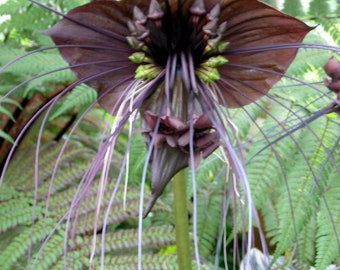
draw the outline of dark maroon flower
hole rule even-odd
[[[205,114],[194,118],[192,122],[188,121],[185,123],[178,119],[169,115],[165,115],[161,117],[148,111],[144,113],[144,118],[146,126],[150,128],[143,131],[147,141],[146,144],[149,146],[152,136],[155,136],[152,160],[152,176],[151,180],[153,193],[148,206],[145,212],[145,216],[150,211],[157,198],[161,195],[166,185],[173,175],[174,171],[178,171],[189,166],[190,144],[191,140],[193,143],[194,151],[195,167],[199,165],[200,159],[209,156],[219,145],[219,137],[217,132],[213,130],[212,124],[209,118]],[[190,129],[191,124],[193,128],[193,138],[191,138]],[[160,118],[158,129],[156,124]]]
[[[326,113],[335,112],[340,115],[340,63],[336,58],[332,57],[331,57],[325,65],[324,68],[326,74],[332,79],[330,80],[326,78],[324,82],[327,87],[337,95],[337,97],[335,101],[334,101],[330,104],[324,109]]]
[[[284,74],[297,53],[297,49],[285,47],[279,50],[259,49],[268,45],[291,44],[300,43],[311,28],[298,20],[282,13],[256,0],[194,0],[172,0],[158,1],[127,0],[123,1],[96,1],[74,9],[64,16],[63,20],[46,32],[59,47],[60,52],[80,81],[96,89],[99,95],[98,101],[108,112],[121,116],[124,124],[133,111],[141,112],[145,137],[148,145],[152,151],[152,182],[153,196],[149,208],[175,173],[189,165],[191,157],[197,160],[191,164],[197,165],[200,156],[207,157],[219,144],[218,135],[222,137],[220,142],[226,145],[227,138],[219,107],[236,108],[254,102],[266,94],[271,88]]]
[[[325,81],[325,84],[329,89],[337,94],[339,99],[340,87],[340,63],[336,58],[332,57],[333,58],[330,58],[326,64],[325,63],[324,69],[327,75],[331,77],[331,81],[330,82],[327,78]]]

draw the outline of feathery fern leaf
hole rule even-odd
[[[287,174],[287,186],[284,186],[281,191],[281,196],[279,197],[278,208],[280,220],[280,229],[279,229],[281,237],[279,241],[275,255],[278,256],[282,254],[287,248],[291,246],[302,229],[309,221],[318,202],[317,195],[313,190],[315,186],[315,179],[321,179],[317,176],[324,167],[323,162],[327,158],[328,154],[324,146],[308,131],[304,131],[299,138],[299,146],[303,151],[303,156],[301,159],[301,153],[297,152],[294,160],[296,160],[295,165],[291,167]],[[325,136],[327,128],[327,120],[323,119],[320,119],[319,123],[314,123],[310,126],[321,136],[319,138]],[[313,128],[317,126],[319,128]]]
[[[303,16],[304,14],[303,6],[301,5],[301,1],[299,0],[286,0],[288,1],[284,1],[283,11],[288,14],[292,16]]]
[[[80,269],[78,270],[84,269],[84,265],[88,264],[87,263],[87,261],[83,255],[81,251],[69,251],[71,252],[67,253],[66,260],[65,260],[64,256],[59,257],[58,261],[52,266],[47,269],[52,270],[61,270],[65,269],[65,266],[69,267],[69,269],[76,270]],[[45,270],[47,268],[43,269]]]
[[[22,225],[32,224],[32,215],[33,211],[32,206],[32,200],[24,198],[18,198],[5,202],[0,202],[0,233],[5,231],[9,229],[24,224]],[[35,210],[36,215],[41,215],[43,210],[38,207],[37,206]]]
[[[331,263],[336,259],[340,257],[340,214],[339,210],[340,198],[340,190],[339,171],[335,168],[329,176],[330,182],[329,180],[327,188],[325,191],[325,195],[324,200],[321,201],[320,210],[317,217],[318,223],[316,238],[316,246],[317,250],[316,263],[316,269],[323,269]],[[339,157],[339,148],[338,146],[337,157]]]
[[[43,251],[43,255],[38,253],[34,255],[31,261],[31,269],[39,270],[43,270],[50,269],[52,265],[54,265],[63,254],[64,252],[65,237],[63,233],[55,232],[51,238],[48,241],[44,247]]]
[[[123,253],[122,251],[137,251],[138,243],[138,231],[135,229],[130,229],[126,230],[119,230],[112,232],[106,233],[105,238],[105,252],[119,255]],[[172,226],[154,226],[150,228],[145,228],[142,235],[143,239],[143,247],[146,249],[145,253],[153,252],[162,248],[175,244],[175,237],[174,230]],[[93,240],[93,236],[85,236],[81,242],[83,254],[88,256],[90,253],[90,248]],[[96,249],[96,255],[99,256],[101,251],[101,235],[98,235]]]
[[[299,234],[297,244],[298,248],[296,257],[298,258],[296,263],[299,269],[309,269],[310,265],[313,265],[315,260],[315,251],[316,253],[315,246],[316,234],[317,228],[316,213],[314,212],[310,219],[304,227],[301,233]]]
[[[323,15],[331,13],[330,6],[328,2],[329,1],[326,1],[312,0],[309,6],[309,12],[311,15],[316,17],[323,16]]]
[[[162,269],[167,270],[173,270],[178,269],[177,264],[177,255],[158,255],[144,254],[142,264],[143,269],[154,270]],[[105,256],[105,269],[119,270],[138,269],[138,260],[137,256],[129,255],[123,256]],[[96,265],[100,265],[100,259],[96,259],[93,264]]]
[[[0,253],[0,262],[7,262],[2,264],[2,270],[12,269],[12,266],[19,260],[23,258],[28,258],[24,254],[29,250],[32,245],[36,243],[42,243],[45,238],[50,232],[54,225],[53,221],[47,219],[47,220],[35,223],[33,227],[29,226],[23,229],[21,233],[14,238]]]
[[[30,55],[23,61],[19,61],[5,70],[8,72],[15,73],[19,73],[27,78],[28,78],[41,74],[50,72],[51,70],[60,69],[60,67],[65,66],[64,60],[54,51],[50,52],[45,52],[35,53]],[[45,84],[50,86],[52,84],[56,85],[56,82],[65,83],[69,82],[74,80],[74,75],[68,69],[64,69],[59,71],[44,75],[37,78],[28,82],[25,86],[25,91],[21,91],[16,93],[21,93],[22,97],[27,95],[29,92],[31,90],[43,92],[48,92],[50,87],[40,87]],[[0,59],[0,64],[4,65],[10,61],[10,60],[23,55],[25,52],[21,49],[16,49],[6,45],[0,44],[0,48],[2,52]],[[6,80],[2,83],[5,84]]]
[[[24,266],[28,263],[23,255],[29,251],[31,255],[30,266],[35,269],[60,269],[63,261],[69,263],[70,269],[80,269],[88,264],[86,258],[90,256],[93,230],[97,227],[97,253],[99,257],[101,242],[101,232],[104,222],[108,225],[112,225],[106,235],[105,252],[117,254],[117,261],[122,255],[122,250],[134,254],[138,245],[138,230],[134,228],[128,229],[116,229],[121,223],[128,222],[136,223],[136,219],[138,215],[140,192],[138,187],[129,186],[127,195],[121,187],[116,194],[107,219],[105,220],[106,211],[117,183],[113,181],[109,181],[106,187],[106,191],[102,200],[99,216],[96,212],[98,201],[97,195],[100,182],[96,179],[84,195],[74,212],[69,212],[79,187],[79,181],[89,165],[92,151],[82,147],[78,143],[70,142],[64,150],[62,157],[58,158],[63,145],[63,141],[45,144],[40,148],[39,159],[42,169],[39,173],[40,183],[36,197],[32,192],[35,186],[34,167],[36,160],[35,146],[18,153],[14,159],[9,170],[0,194],[2,199],[0,203],[0,236],[2,231],[11,231],[8,237],[4,237],[4,242],[0,241],[0,247],[4,247],[0,255],[0,262],[9,261],[4,269]],[[175,244],[175,236],[172,226],[151,226],[143,231],[143,246],[147,250],[155,252]],[[72,240],[65,242],[65,222],[64,218],[66,213],[70,213],[71,223],[76,225],[75,244]],[[56,161],[58,161],[58,173],[50,179]],[[163,255],[154,255],[152,263],[157,269],[157,257],[161,259]],[[162,208],[162,204],[155,206],[154,214]],[[150,195],[149,190],[145,195],[145,204]],[[26,173],[15,170],[21,166],[22,166]],[[130,261],[125,263],[125,267],[130,266]],[[2,195],[6,190],[10,192]],[[34,212],[31,205],[35,205]],[[46,238],[53,231],[51,237]],[[72,256],[77,256],[77,260]]]
[[[223,188],[225,184],[225,177],[224,173],[221,173],[221,167],[219,166],[222,162],[220,160],[216,160],[216,157],[212,157],[202,164],[204,166],[209,166],[209,170],[202,169],[197,171],[197,177],[199,185],[197,197],[197,227],[200,251],[201,257],[207,257],[215,252],[219,232],[219,228],[221,221],[223,206]],[[215,166],[211,166],[207,165],[213,160]]]
[[[50,121],[59,117],[63,114],[79,106],[83,107],[87,107],[89,106],[96,101],[97,97],[97,93],[91,88],[83,84],[74,88],[71,93],[67,95],[65,99],[59,101],[59,102],[56,106],[56,110],[50,117]],[[61,103],[61,105],[57,105]]]
[[[2,138],[12,143],[14,143],[14,141],[12,137],[2,130],[0,130],[0,138]]]
[[[40,184],[50,176],[51,176],[55,166],[61,167],[67,165],[68,162],[80,158],[81,160],[85,160],[91,156],[91,153],[88,149],[81,147],[81,145],[74,143],[69,143],[66,149],[58,161],[58,156],[62,148],[62,144],[57,144],[52,142],[42,147],[39,156],[39,162],[37,165],[35,161],[36,155],[29,155],[25,154],[26,151],[29,153],[35,153],[35,146],[27,150],[22,152],[19,158],[14,161],[11,165],[8,171],[8,175],[7,179],[11,179],[11,185],[16,187],[17,189],[29,191],[30,190],[34,190],[35,186],[30,180],[35,178],[35,167],[31,165],[34,164],[40,168],[38,171],[38,179]],[[20,167],[20,170],[16,169]]]
[[[10,200],[10,199],[14,199],[20,197],[21,194],[12,187],[5,184],[1,184],[0,193],[0,202],[6,202]]]

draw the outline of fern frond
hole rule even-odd
[[[145,144],[144,140],[141,134],[134,134],[131,145],[130,153],[129,168],[129,182],[133,185],[139,186],[140,180],[142,176],[143,169],[145,162],[146,153]]]
[[[234,127],[238,128],[237,129],[237,137],[241,140],[246,140],[246,137],[250,135],[248,134],[253,132],[251,130],[255,121],[263,116],[264,116],[264,112],[262,108],[256,104],[250,104],[245,107],[241,109],[237,109],[230,112],[230,120],[234,123]],[[259,101],[258,105],[259,104],[263,105],[262,101]]]
[[[57,105],[56,111],[50,116],[50,120],[51,120],[55,119],[79,106],[88,108],[87,107],[96,101],[97,97],[97,93],[91,88],[83,84],[74,88],[70,94],[65,97],[65,99],[60,100],[58,104]]]
[[[138,229],[127,229],[125,230],[118,230],[113,232],[109,232],[105,234],[105,253],[113,252],[113,254],[122,254],[122,251],[137,251],[138,243]],[[143,249],[146,250],[158,250],[167,246],[174,245],[175,243],[175,234],[174,230],[172,226],[155,226],[143,229],[142,239]],[[89,256],[91,250],[90,250],[93,239],[93,236],[85,236],[81,243],[84,256]],[[97,235],[96,255],[100,255],[101,251],[101,235]]]
[[[27,150],[26,155],[24,154],[22,155],[12,163],[8,171],[8,175],[5,181],[11,181],[11,185],[15,186],[18,190],[32,190],[35,188],[34,183],[30,179],[34,179],[35,171],[35,167],[31,165],[35,163],[35,146]],[[42,183],[47,177],[51,175],[56,164],[57,159],[58,155],[61,150],[62,144],[58,144],[51,142],[41,148],[39,155],[39,171],[38,175],[39,183]],[[91,152],[87,149],[82,147],[75,143],[70,142],[65,149],[63,154],[60,158],[59,163],[59,168],[64,165],[71,161],[73,161],[78,158],[87,158]]]
[[[126,206],[125,209],[121,206],[123,205],[122,201],[112,206],[107,222],[110,224],[115,223],[119,223],[131,217],[135,219],[138,217],[139,211],[139,198],[134,199],[127,199],[125,203]],[[86,208],[84,207],[81,209],[85,212],[83,215],[79,215],[77,219],[77,233],[83,233],[93,231],[95,222],[98,228],[102,228],[104,223],[104,219],[106,214],[106,209],[104,209],[99,213],[99,217],[96,217],[95,208],[92,206],[86,206]],[[107,206],[108,200],[102,203],[103,207]]]
[[[147,254],[143,255],[142,265],[143,269],[154,270],[164,269],[165,270],[173,270],[178,269],[177,262],[177,255],[170,255],[166,254],[162,255],[154,254],[155,255]],[[125,255],[120,256],[105,256],[105,269],[119,270],[136,269],[138,268],[138,257],[134,255]],[[100,259],[96,259],[93,265],[100,265]]]
[[[278,211],[276,207],[277,201],[277,200],[274,196],[272,197],[267,197],[266,195],[267,199],[261,209],[261,215],[263,216],[264,220],[264,225],[267,238],[270,240],[269,244],[273,246],[279,241],[279,237],[278,233],[279,223]]]
[[[199,243],[200,255],[203,257],[207,257],[211,254],[216,250],[216,245],[218,237],[223,207],[223,188],[225,181],[223,181],[224,175],[222,172],[219,177],[220,170],[211,171],[209,170],[204,183],[201,179],[205,170],[203,168],[196,176],[205,184],[200,185],[197,196],[197,226]],[[210,165],[209,169],[213,169]],[[220,162],[216,162],[217,164]]]
[[[20,188],[21,179],[24,183],[26,180],[33,185],[30,181],[34,172],[33,166],[31,165],[35,163],[35,154],[34,156],[36,146],[33,146],[22,149],[22,151],[18,151],[18,153],[13,161],[10,165],[6,173],[6,178],[5,176],[4,182],[14,187],[19,186]],[[54,143],[50,143],[42,146],[41,147],[40,151],[45,151],[47,158],[49,153],[53,156],[54,155],[52,150]],[[26,174],[28,171],[30,175],[28,178]]]
[[[39,22],[39,18],[48,18],[46,10],[35,7],[29,2],[23,1],[18,2],[11,0],[2,4],[2,14],[12,15],[11,20],[6,21],[5,23],[1,25],[0,32],[4,31],[8,29],[17,29],[21,30],[29,28],[30,25],[39,24],[40,26],[43,22]],[[55,18],[57,16],[51,15]]]
[[[280,192],[281,191],[277,188],[281,186],[285,177],[285,170],[290,167],[292,160],[290,159],[291,153],[295,151],[295,145],[287,138],[279,141],[267,149],[262,151],[273,139],[271,137],[275,137],[282,132],[282,129],[288,130],[294,125],[295,119],[290,120],[291,116],[289,110],[283,110],[274,104],[272,108],[270,106],[270,117],[263,118],[259,118],[257,123],[253,123],[254,136],[250,138],[253,142],[252,147],[248,150],[247,172],[253,200],[257,208],[265,210],[270,200],[272,205],[276,205]],[[290,99],[280,99],[280,102],[288,108],[291,108],[293,101]],[[257,131],[261,127],[262,132]],[[273,206],[271,210],[275,209],[277,207]],[[280,121],[280,126],[276,121]]]
[[[52,266],[47,269],[51,270],[62,270],[66,267],[69,269],[76,270],[80,270],[84,269],[84,265],[86,265],[88,260],[83,255],[81,251],[70,251],[69,253],[68,251],[66,258],[66,262],[64,256],[59,257],[58,261]]]
[[[340,213],[339,209],[340,201],[340,188],[339,173],[338,169],[333,167],[334,169],[332,173],[329,176],[330,181],[324,196],[326,197],[321,202],[320,210],[317,217],[318,225],[316,237],[316,244],[317,252],[316,261],[315,265],[317,269],[324,269],[337,258],[340,258]],[[339,152],[338,150],[337,155],[339,157]]]
[[[307,49],[309,50],[300,50],[295,59],[293,63],[290,67],[286,73],[294,78],[299,78],[306,81],[311,82],[321,80],[324,74],[323,66],[332,55],[332,52],[325,50]],[[314,34],[316,35],[311,34],[306,40],[306,42],[314,43],[320,39],[320,34]],[[300,90],[303,86],[310,94],[311,92],[310,87],[302,84],[298,82],[290,81],[292,84],[299,85]],[[291,95],[296,98],[300,98],[300,95],[293,94],[295,95]],[[306,59],[308,59],[308,62],[306,66]],[[285,90],[283,94],[287,94]],[[285,78],[284,80],[281,82],[285,82]]]
[[[63,257],[64,249],[65,237],[63,233],[55,232],[51,238],[48,241],[44,247],[41,254],[34,254],[31,260],[31,269],[39,270],[43,270],[50,269],[52,265],[53,265],[57,262],[60,257]]]
[[[329,1],[326,1],[312,0],[309,6],[309,11],[308,11],[310,15],[317,17],[321,17],[327,14],[330,14],[331,12],[330,6],[328,2]]]
[[[247,171],[253,199],[256,206],[260,209],[266,205],[268,198],[277,198],[278,194],[276,187],[281,185],[283,170],[283,165],[287,160],[288,154],[291,148],[286,142],[282,141],[275,145],[275,151],[266,151],[255,157],[250,163],[247,167]],[[263,144],[261,144],[251,149],[250,156],[258,152],[263,146]]]
[[[3,183],[2,183],[0,187],[0,205],[3,202],[5,202],[11,199],[14,199],[20,197],[20,193],[14,189],[14,188]]]
[[[0,107],[0,113],[7,116],[8,118],[14,122],[17,120],[13,117],[13,116],[11,112],[6,106],[6,104],[9,105],[14,105],[16,107],[20,107],[20,104],[16,101],[14,99],[6,98],[1,102]],[[1,96],[0,94],[0,98],[3,98],[2,94]]]
[[[303,155],[301,158],[301,153],[296,153],[294,166],[288,169],[287,178],[287,186],[283,186],[278,204],[278,208],[280,220],[280,238],[275,254],[276,258],[294,243],[297,236],[309,221],[314,212],[319,200],[319,193],[312,190],[322,188],[327,180],[327,168],[324,161],[329,161],[329,150],[333,145],[337,138],[337,132],[333,132],[334,128],[339,129],[338,125],[334,124],[325,117],[310,126],[317,134],[317,140],[310,131],[303,132],[299,138],[299,145],[303,151]]]
[[[55,178],[54,177],[53,182],[48,180],[41,184],[38,189],[38,197],[40,198],[48,196],[53,194],[64,189],[68,186],[72,184],[79,179],[81,179],[84,174],[88,168],[89,164],[85,162],[83,163],[80,162],[75,165],[72,165],[68,166],[61,171],[59,171]]]
[[[299,249],[298,248],[297,255],[297,263],[296,263],[300,269],[309,269],[310,266],[314,264],[315,258],[315,252],[316,252],[315,248],[316,234],[317,228],[316,213],[314,212],[310,219],[299,235],[297,245]]]
[[[14,141],[12,137],[2,130],[0,130],[0,138],[2,138],[12,143],[14,143]]]
[[[325,16],[321,18],[316,19],[318,20],[316,21],[319,22],[322,26],[323,27],[325,32],[331,36],[335,44],[339,44],[340,42],[340,24],[337,20],[333,20],[328,18]]]
[[[53,52],[49,51],[50,52],[45,52],[35,53],[25,58],[25,61],[19,61],[12,65],[5,70],[14,74],[17,73],[24,75],[28,78],[34,76],[38,74],[42,74],[53,70],[60,69],[60,67],[66,66],[64,61],[54,50]],[[21,91],[21,97],[25,97],[28,93],[27,91],[33,89],[37,86],[40,86],[44,83],[59,82],[66,83],[74,80],[74,75],[69,69],[65,69],[60,71],[56,72],[37,78],[34,80],[29,82],[25,87],[26,91]],[[21,56],[25,53],[22,49],[18,49],[3,45],[0,44],[1,54],[0,61],[1,65],[4,65],[14,58]],[[49,90],[49,89],[42,87],[38,87],[39,91]]]
[[[30,200],[23,198],[19,198],[8,201],[0,203],[0,233],[17,226],[23,224],[31,224],[33,211],[32,206]],[[42,209],[37,207],[35,210],[36,214],[38,215],[42,213]]]
[[[25,253],[30,247],[32,245],[38,242],[41,243],[48,234],[53,227],[54,222],[50,220],[46,220],[46,222],[42,221],[35,223],[33,229],[31,227],[27,227],[7,245],[4,249],[0,251],[0,262],[7,262],[2,265],[2,270],[12,269],[12,267],[16,262],[22,258],[26,258]]]
[[[285,2],[284,0],[283,12],[284,12],[292,16],[302,17],[305,13],[303,9],[303,7],[300,0],[286,0]]]

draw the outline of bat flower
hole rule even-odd
[[[266,94],[271,88],[284,74],[297,53],[297,46],[288,46],[300,43],[311,28],[300,21],[282,13],[256,0],[158,0],[137,0],[107,1],[99,0],[73,9],[58,23],[46,32],[55,42],[63,56],[79,79],[79,83],[84,83],[94,88],[98,93],[98,102],[110,113],[121,117],[123,125],[132,113],[138,110],[141,114],[144,134],[149,148],[153,151],[151,171],[152,175],[153,203],[160,194],[173,175],[182,168],[188,166],[190,158],[197,161],[191,162],[193,170],[197,165],[199,156],[205,157],[212,153],[219,143],[218,135],[224,145],[227,139],[220,106],[228,108],[237,108],[254,102]]]
[[[151,183],[153,188],[152,196],[144,215],[148,214],[157,199],[163,191],[169,179],[173,176],[173,172],[181,170],[189,165],[190,145],[191,140],[194,154],[195,165],[198,166],[200,159],[209,156],[219,145],[219,138],[218,133],[214,130],[211,122],[208,116],[204,114],[199,116],[194,116],[194,119],[185,123],[169,114],[161,117],[147,110],[144,114],[145,125],[150,128],[143,131],[147,141],[146,143],[148,146],[154,136],[154,148],[151,162],[152,174]],[[159,121],[159,127],[156,126]],[[192,126],[192,132],[190,129]]]

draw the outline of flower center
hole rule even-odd
[[[226,22],[219,23],[220,8],[219,4],[215,5],[208,13],[205,9],[203,0],[196,0],[185,15],[183,11],[181,1],[177,1],[177,6],[175,10],[166,0],[163,8],[156,0],[152,0],[150,4],[147,16],[136,6],[133,11],[133,21],[129,21],[128,26],[130,30],[131,34],[127,39],[130,45],[136,52],[132,54],[129,58],[132,62],[139,64],[135,72],[135,77],[142,80],[155,78],[165,67],[169,59],[177,59],[173,64],[177,70],[189,69],[190,64],[195,71],[195,75],[202,81],[206,83],[210,83],[219,79],[218,67],[227,63],[227,59],[222,55],[227,49],[228,43],[221,41],[227,26]]]

